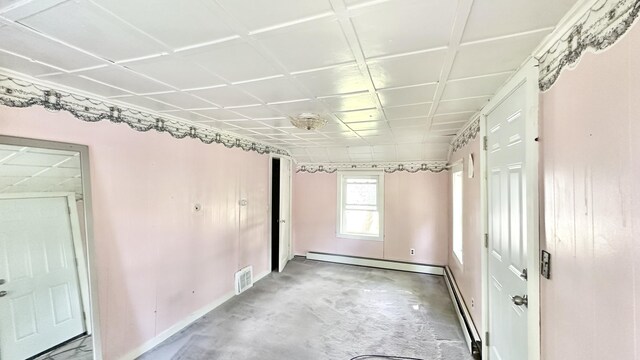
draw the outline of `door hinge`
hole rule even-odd
[[[488,148],[488,138],[489,137],[485,136],[483,138],[483,150],[485,150],[485,152]]]
[[[489,332],[485,332],[485,344],[488,348],[490,346],[489,339]]]
[[[484,244],[485,248],[488,248],[489,242],[488,233],[485,233],[484,236]]]

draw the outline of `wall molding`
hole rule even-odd
[[[437,173],[447,170],[447,161],[427,161],[423,162],[415,162],[401,163],[397,162],[377,163],[301,163],[297,164],[296,173],[334,173],[340,170],[381,170],[386,173],[405,172],[414,173],[427,171]]]
[[[105,120],[115,123],[125,123],[132,129],[139,132],[148,132],[152,130],[166,133],[177,139],[197,139],[206,144],[220,144],[228,148],[239,148],[245,151],[252,151],[262,154],[272,153],[285,156],[290,156],[286,150],[249,139],[226,133],[205,125],[190,122],[176,118],[154,114],[115,104],[95,98],[80,95],[70,92],[54,89],[54,88],[0,73],[0,105],[18,108],[25,108],[35,106],[41,106],[50,111],[66,111],[81,121],[93,123]]]
[[[466,146],[470,142],[475,139],[480,131],[480,117],[475,114],[475,117],[462,128],[458,133],[451,143],[451,153],[454,153]]]
[[[552,41],[545,44],[536,57],[539,62],[539,89],[544,92],[550,89],[555,83],[564,69],[574,67],[587,50],[595,52],[602,51],[613,45],[624,36],[634,24],[640,12],[640,0],[599,0],[592,3],[576,17],[572,18],[569,23],[560,28],[552,37]]]

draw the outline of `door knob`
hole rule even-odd
[[[8,294],[7,291],[0,291],[0,297],[3,297],[7,295]]]
[[[516,295],[518,296],[512,296],[512,298],[511,298],[514,304],[518,306],[523,306],[528,307],[528,296],[526,295],[520,296]]]

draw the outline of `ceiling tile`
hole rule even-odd
[[[58,70],[43,64],[32,61],[29,59],[20,57],[0,50],[0,66],[11,70],[31,75],[36,76],[58,72]]]
[[[389,126],[386,121],[371,121],[369,122],[358,122],[350,123],[349,126],[352,129],[356,131],[369,130],[378,130],[382,129],[385,130],[389,128]]]
[[[536,33],[526,35],[485,42],[469,44],[461,46],[455,60],[450,74],[450,78],[454,79],[516,70],[548,33]]]
[[[195,110],[194,112],[205,116],[213,118],[217,120],[234,120],[243,119],[243,116],[231,111],[223,109],[206,109],[204,110]]]
[[[198,109],[212,107],[213,105],[201,99],[187,93],[181,92],[171,92],[173,93],[168,93],[153,95],[149,95],[150,98],[164,102],[183,109]]]
[[[208,72],[203,68],[196,64],[178,55],[167,55],[131,62],[127,62],[124,66],[137,72],[168,84],[180,89],[185,89],[205,87],[220,85],[224,83],[220,78]]]
[[[187,91],[189,93],[195,95],[205,100],[215,104],[221,107],[225,107],[242,106],[255,104],[259,104],[259,101],[246,93],[239,86],[224,86],[222,87],[217,87],[208,89],[194,90]]]
[[[46,10],[19,20],[19,22],[46,34],[90,52],[110,61],[116,61],[140,57],[163,52],[162,46],[136,30],[89,1],[68,1]]]
[[[324,96],[349,93],[367,91],[367,80],[356,65],[350,65],[325,69],[309,72],[293,75],[296,79],[316,96]]]
[[[490,1],[475,1],[465,28],[465,33],[463,37],[463,42],[472,41],[534,30],[549,27],[554,27],[558,22],[571,8],[578,0],[550,0],[528,1],[498,0]]]
[[[436,114],[443,114],[460,112],[469,111],[478,111],[489,102],[490,97],[486,97],[472,98],[465,99],[451,100],[441,101],[438,105],[436,112]]]
[[[376,102],[373,96],[367,92],[355,94],[350,95],[326,97],[321,99],[327,106],[330,110],[335,111],[346,111],[364,109],[372,108],[376,107]]]
[[[282,113],[268,106],[262,105],[256,106],[246,107],[234,109],[234,112],[238,113],[246,117],[255,119],[259,119],[278,118],[284,115]]]
[[[321,103],[317,101],[308,100],[306,101],[302,101],[286,103],[274,104],[268,105],[272,108],[278,111],[286,116],[293,116],[305,112],[312,112],[321,114],[325,112],[325,108]]]
[[[113,87],[109,86],[72,74],[55,74],[41,78],[44,80],[84,91],[104,97],[108,97],[125,95],[129,95],[132,93]]]
[[[426,84],[415,86],[377,90],[378,96],[383,106],[394,106],[430,102],[432,101],[438,84]]]
[[[268,79],[246,83],[238,85],[248,92],[267,103],[304,99],[309,97],[304,95],[304,92],[289,79],[284,77],[280,77],[276,78]]]
[[[105,83],[105,84],[113,86],[138,94],[150,93],[173,90],[168,86],[141,76],[129,70],[116,66],[109,66],[80,72],[75,74],[82,76]]]
[[[407,118],[421,117],[428,116],[431,108],[431,103],[427,104],[418,104],[401,106],[393,107],[385,107],[384,109],[387,119],[391,120]]]
[[[228,37],[235,34],[226,23],[225,18],[214,11],[212,6],[204,0],[190,0],[187,7],[182,1],[168,0],[142,0],[132,1],[110,0],[94,0],[121,18],[158,40],[166,44],[174,49]]]
[[[194,122],[205,123],[209,126],[215,127],[216,121],[199,114],[193,112],[191,111],[181,110],[179,111],[171,112],[170,115],[186,120]]]
[[[146,97],[142,96],[130,96],[126,97],[120,97],[116,101],[144,108],[153,111],[166,111],[179,110],[177,107],[164,103],[156,101]]]
[[[208,70],[230,82],[236,82],[272,76],[279,75],[279,71],[256,50],[252,46],[245,42],[238,40],[208,46],[186,51],[182,53],[186,58],[194,61]]]
[[[298,21],[307,18],[332,11],[329,1],[325,0],[304,1],[294,0],[260,1],[250,0],[217,0],[226,9],[248,29],[253,31],[264,28]]]
[[[382,113],[376,109],[368,109],[366,110],[362,110],[342,112],[336,113],[336,116],[341,120],[346,123],[368,121],[377,121],[384,120],[384,117]]]
[[[257,130],[258,129],[265,129],[268,127],[266,126],[260,122],[255,120],[241,120],[239,121],[234,121],[230,124],[234,126],[246,129],[255,129],[259,132],[262,133],[261,131]]]
[[[362,47],[366,57],[373,57],[383,55],[402,53],[444,46],[448,44],[452,29],[457,2],[451,1],[444,2],[436,0],[406,0],[404,1],[392,1],[382,2],[376,5],[360,8],[351,12],[352,20]]]
[[[368,61],[370,71],[374,84],[377,89],[436,82],[439,78],[446,53],[444,50],[433,51],[403,56]]]
[[[310,69],[354,61],[354,56],[345,38],[339,23],[336,19],[320,19],[255,35],[261,45],[265,46],[290,72]],[[314,46],[309,46],[311,38]]]
[[[16,26],[6,26],[0,27],[0,49],[29,58],[30,59],[54,66],[68,71],[106,64],[101,60],[51,40],[15,25]],[[3,67],[8,67],[9,63],[2,62]],[[32,76],[37,74],[28,73]]]
[[[390,120],[389,123],[390,127],[393,129],[405,128],[410,127],[408,128],[416,127],[425,126],[429,123],[428,121],[428,117],[420,117],[418,118],[405,119],[395,120]]]
[[[442,99],[446,100],[451,99],[456,99],[488,95],[493,95],[506,81],[511,75],[511,73],[501,73],[494,75],[449,81],[448,81],[445,87]]]
[[[462,121],[467,123],[476,112],[477,111],[466,111],[468,112],[463,112],[451,114],[440,115],[436,114],[433,118],[433,123],[443,123],[460,122]]]

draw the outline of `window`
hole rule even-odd
[[[346,171],[338,173],[338,219],[337,236],[343,238],[348,238],[372,240],[383,240],[383,234],[383,175],[379,172],[358,172]]]
[[[454,254],[461,264],[463,261],[463,170],[462,163],[453,167],[452,172],[452,226],[453,224],[452,233],[452,246]]]

